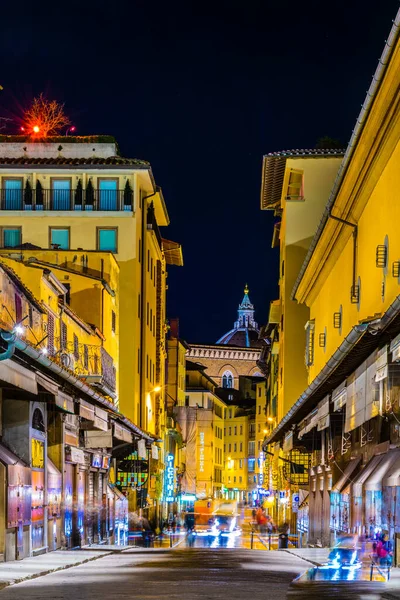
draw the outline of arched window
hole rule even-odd
[[[222,387],[227,388],[232,388],[233,386],[233,376],[231,372],[229,371],[225,371],[222,377]]]
[[[43,418],[43,415],[40,409],[36,408],[34,411],[32,419],[32,428],[42,432],[46,431],[45,430]]]

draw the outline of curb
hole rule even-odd
[[[317,567],[322,565],[323,563],[315,561],[311,559],[303,557],[292,551],[288,549],[281,549],[281,551],[291,554],[291,555],[296,557]]]
[[[108,551],[103,554],[98,556],[87,558],[78,563],[68,564],[57,567],[51,569],[47,569],[27,576],[22,577],[9,581],[0,581],[0,590],[10,586],[34,579],[51,574],[52,573],[60,571],[79,566],[81,565],[98,559],[113,554],[113,551]]]

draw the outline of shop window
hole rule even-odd
[[[43,415],[40,409],[36,408],[34,411],[32,418],[32,428],[39,431],[44,432],[45,432],[45,429]]]

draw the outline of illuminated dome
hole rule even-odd
[[[234,328],[225,334],[216,342],[217,344],[230,345],[242,347],[260,347],[263,345],[261,340],[259,340],[259,330],[258,325],[254,319],[254,307],[249,298],[249,291],[247,283],[244,290],[244,297],[238,309],[238,319],[234,324]]]

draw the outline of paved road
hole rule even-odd
[[[0,592],[0,600],[135,600],[218,600],[242,600],[249,597],[253,600],[269,598],[276,600],[285,600],[288,584],[298,574],[307,568],[308,563],[284,552],[260,552],[243,549],[217,549],[180,548],[172,550],[152,550],[111,555],[86,564],[9,587]]]

